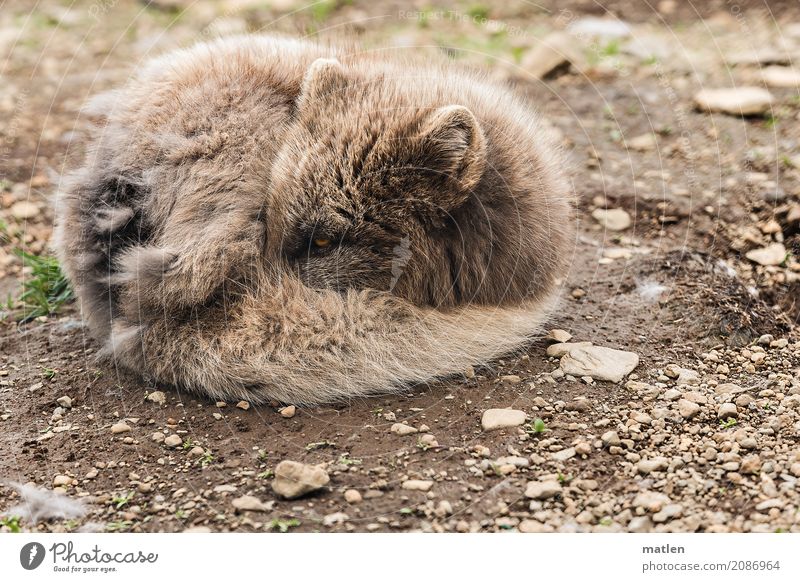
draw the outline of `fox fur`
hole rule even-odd
[[[98,119],[83,165],[64,178],[57,204],[57,248],[91,331],[117,363],[144,376],[221,400],[277,401],[311,404],[383,393],[459,372],[519,348],[537,333],[554,304],[559,280],[565,273],[574,238],[568,188],[558,151],[533,110],[504,88],[446,62],[421,61],[385,52],[366,53],[273,36],[247,36],[213,41],[163,56],[145,65],[125,87],[95,99],[86,110]]]

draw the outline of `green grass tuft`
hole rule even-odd
[[[35,255],[16,248],[15,252],[21,259],[24,266],[31,269],[31,274],[22,282],[22,291],[16,301],[16,318],[23,323],[30,321],[38,317],[54,314],[65,304],[74,299],[73,292],[55,257]]]

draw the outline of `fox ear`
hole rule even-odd
[[[306,73],[302,82],[300,95],[298,100],[300,108],[319,100],[329,99],[331,95],[345,87],[348,81],[345,70],[339,61],[334,58],[319,58],[312,63]]]
[[[455,181],[460,192],[465,193],[476,186],[483,175],[486,164],[486,146],[483,132],[478,121],[468,108],[458,105],[452,105],[436,109],[423,124],[418,143],[420,156],[419,165],[427,170],[441,174]]]

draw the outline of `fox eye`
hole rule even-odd
[[[312,241],[314,248],[326,248],[330,246],[332,242],[330,238],[314,238]]]

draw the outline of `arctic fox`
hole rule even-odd
[[[535,335],[554,304],[559,279],[565,272],[574,237],[568,188],[558,151],[533,111],[504,88],[446,62],[423,61],[385,52],[355,52],[309,42],[268,36],[244,36],[205,43],[152,60],[123,88],[98,97],[87,109],[99,118],[82,166],[64,179],[57,205],[57,248],[91,331],[117,363],[152,380],[188,389],[216,399],[318,403],[387,392],[459,372],[519,348]]]

